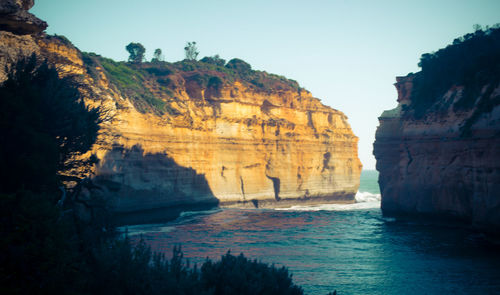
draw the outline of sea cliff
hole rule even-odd
[[[353,202],[358,188],[361,165],[357,155],[357,138],[353,133],[343,113],[324,105],[294,81],[283,77],[254,70],[245,62],[237,59],[221,64],[219,60],[168,62],[134,63],[116,62],[93,53],[82,53],[64,37],[47,35],[42,32],[46,25],[38,22],[38,30],[19,32],[25,26],[21,22],[0,27],[0,51],[1,79],[5,80],[4,65],[10,66],[17,60],[35,53],[44,58],[64,75],[80,75],[87,104],[105,109],[104,117],[97,143],[87,157],[94,155],[100,160],[91,171],[71,171],[72,176],[90,177],[99,190],[95,190],[118,212],[132,212],[179,206],[197,206],[201,204],[244,207],[271,207],[288,206],[299,203]],[[12,1],[19,11],[26,11],[31,6]]]
[[[500,32],[498,28],[484,30],[480,30],[455,40],[453,44],[432,54],[423,54],[420,64],[422,71],[405,77],[398,77],[395,85],[398,92],[398,105],[395,109],[386,111],[380,116],[374,148],[382,197],[382,209],[385,215],[419,215],[462,219],[480,228],[496,231],[500,229],[500,112]]]

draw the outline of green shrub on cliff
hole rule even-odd
[[[226,61],[223,59],[222,59],[218,54],[211,57],[205,57],[200,60],[200,62],[202,62],[216,65],[221,67],[225,65]]]
[[[237,72],[243,74],[249,73],[252,70],[251,65],[240,59],[236,58],[232,59],[226,64],[226,66],[227,68],[232,69]]]
[[[116,62],[110,59],[104,58],[96,55],[92,56],[89,54],[83,54],[86,59],[91,58],[96,65],[101,65],[106,72],[108,77],[122,95],[128,97],[134,106],[138,111],[143,113],[150,112],[156,113],[161,115],[167,111],[167,107],[165,102],[154,95],[144,84],[151,75],[160,74],[167,74],[172,72],[169,67],[144,68],[140,65],[131,63],[120,62]]]
[[[476,99],[480,97],[480,104],[485,111],[496,103],[491,100],[492,89],[500,80],[500,29],[498,25],[485,30],[477,29],[474,33],[470,33],[454,40],[453,44],[448,46],[433,53],[422,54],[419,64],[422,70],[414,76],[414,84],[411,96],[411,104],[413,111],[413,116],[420,118],[424,115],[428,108],[454,86],[464,86],[462,98],[454,105],[455,111],[469,109],[476,103]],[[491,87],[483,93],[483,86]]]

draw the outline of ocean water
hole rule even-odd
[[[500,247],[483,235],[460,227],[403,221],[383,217],[380,211],[380,196],[378,188],[376,171],[363,171],[356,204],[344,205],[323,205],[307,207],[298,206],[281,210],[259,209],[250,210],[232,209],[220,209],[202,212],[185,212],[177,220],[162,224],[135,225],[127,228],[129,236],[136,241],[142,237],[155,251],[165,252],[169,257],[174,245],[181,245],[185,256],[193,263],[201,264],[207,257],[217,259],[229,250],[234,254],[244,253],[248,257],[275,264],[287,266],[293,275],[294,282],[302,286],[306,294],[324,294],[336,290],[338,295],[349,294],[500,294]]]

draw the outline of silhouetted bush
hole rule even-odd
[[[96,264],[91,267],[92,278],[92,284],[89,291],[93,294],[212,294],[220,295],[228,294],[270,294],[274,295],[287,294],[303,294],[302,289],[293,284],[291,277],[285,267],[277,268],[260,262],[249,260],[242,255],[234,256],[228,253],[215,262],[207,258],[199,270],[196,266],[190,267],[189,262],[184,258],[180,247],[174,247],[172,257],[169,261],[164,255],[152,253],[150,248],[141,240],[134,248],[126,237],[125,239],[111,241],[107,247],[101,247],[96,256]]]
[[[57,172],[63,171],[73,168],[76,164],[81,166],[93,163],[76,162],[70,160],[75,156],[87,152],[96,140],[100,119],[100,109],[90,109],[85,105],[78,89],[79,85],[75,76],[59,77],[55,69],[48,66],[46,62],[39,62],[34,54],[30,59],[18,62],[9,74],[8,78],[0,88],[0,146],[0,191],[9,193],[17,191],[21,187],[36,191],[56,187],[58,179]]]
[[[226,255],[222,256],[220,261],[214,263],[208,259],[201,267],[201,281],[204,287],[208,290],[214,290],[214,294],[220,295],[239,294],[245,295],[256,294],[304,294],[301,288],[293,284],[291,276],[285,267],[277,268],[273,265],[269,266],[256,260],[248,260],[242,253],[238,256],[233,256],[228,252]]]

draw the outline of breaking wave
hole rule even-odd
[[[344,211],[365,209],[380,208],[381,194],[375,194],[368,192],[360,192],[358,191],[355,197],[355,203],[349,204],[325,204],[306,206],[293,206],[289,208],[278,208],[274,210],[287,211]]]

